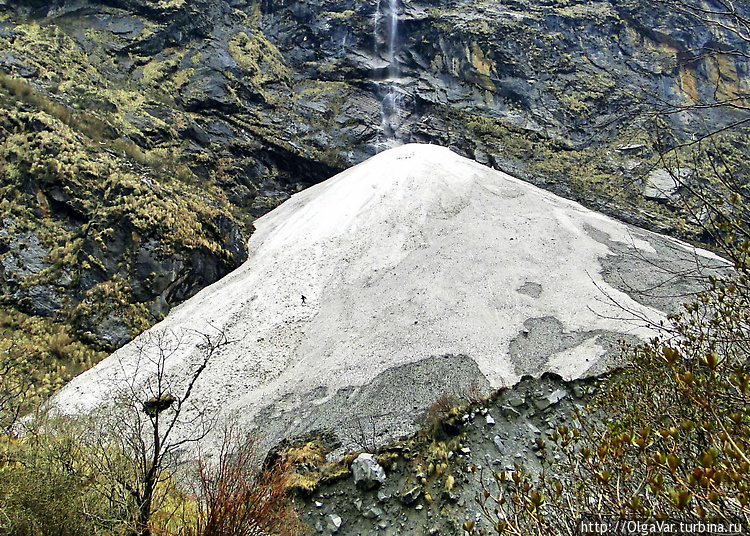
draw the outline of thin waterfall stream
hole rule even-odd
[[[397,57],[399,50],[399,0],[389,0],[384,10],[382,1],[378,0],[374,17],[374,29],[375,57],[381,56],[388,64],[384,77],[378,83],[378,94],[381,99],[381,131],[378,145],[382,150],[399,145],[403,142],[399,139],[399,131],[402,121],[402,113],[401,104],[403,91],[400,85],[400,69]],[[379,50],[380,21],[385,19],[384,38],[386,47],[382,55]],[[381,13],[382,9],[386,13]]]

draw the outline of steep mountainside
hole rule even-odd
[[[96,358],[88,349],[116,348],[177,304],[241,263],[250,222],[294,193],[386,148],[409,140],[450,146],[461,154],[637,224],[691,238],[700,238],[700,230],[688,224],[669,183],[648,184],[648,170],[663,166],[652,144],[655,129],[677,129],[668,142],[700,134],[706,122],[716,128],[743,118],[743,111],[724,107],[693,113],[683,108],[727,99],[742,104],[749,85],[747,55],[715,52],[745,50],[748,44],[718,25],[694,20],[664,4],[642,0],[566,1],[311,0],[260,2],[241,0],[0,0],[0,127],[2,134],[2,285],[3,328],[50,365]],[[747,138],[735,134],[719,141],[719,154],[743,168]],[[54,352],[45,337],[56,336]]]
[[[257,221],[257,229],[249,243],[250,256],[242,267],[171,311],[165,320],[68,384],[53,400],[65,412],[107,411],[123,392],[139,401],[161,396],[166,385],[171,397],[182,397],[195,371],[203,370],[190,395],[191,412],[183,408],[178,433],[189,434],[202,415],[255,428],[268,446],[287,438],[317,432],[330,435],[348,449],[359,428],[371,430],[378,443],[414,430],[414,419],[445,392],[458,394],[515,384],[524,374],[539,375],[548,370],[572,379],[607,369],[620,353],[619,341],[639,342],[653,336],[652,327],[676,308],[711,270],[728,266],[714,256],[671,239],[623,224],[434,145],[410,144],[384,152],[297,195]],[[220,332],[227,341],[201,370],[205,338]]]

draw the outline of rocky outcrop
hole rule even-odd
[[[302,521],[325,535],[325,519],[332,514],[341,519],[340,535],[351,536],[380,533],[437,535],[462,533],[465,520],[477,520],[477,528],[490,532],[494,529],[481,514],[476,498],[481,497],[485,489],[495,490],[485,479],[492,479],[491,475],[504,471],[513,472],[517,464],[522,464],[527,470],[540,471],[543,460],[552,455],[540,447],[551,444],[551,437],[561,425],[574,429],[580,425],[574,416],[590,404],[597,389],[596,381],[565,382],[554,375],[545,375],[538,379],[527,377],[515,386],[495,393],[489,400],[470,406],[464,401],[455,400],[455,404],[463,405],[455,438],[436,438],[427,430],[423,430],[379,451],[375,456],[386,465],[387,477],[382,486],[370,489],[357,486],[355,472],[345,475],[332,482],[321,482],[311,495],[299,498],[298,507]],[[557,403],[539,411],[532,401],[549,397],[551,393],[565,393]],[[485,425],[488,417],[498,422],[496,430]],[[548,461],[544,471],[547,477],[557,477],[552,471]],[[518,411],[506,412],[514,402]]]
[[[674,170],[658,169],[651,172],[646,178],[643,195],[647,198],[659,201],[666,202],[674,201],[683,185],[688,185],[694,173],[689,169],[680,169]]]
[[[164,172],[122,158],[104,144],[95,148],[86,146],[80,133],[57,118],[50,102],[38,101],[36,111],[0,110],[0,130],[5,138],[2,150],[4,165],[2,216],[0,223],[0,287],[3,306],[33,316],[64,320],[74,325],[85,340],[108,349],[118,348],[181,302],[229,272],[247,257],[242,229],[219,196],[207,200],[187,184],[167,178]]]

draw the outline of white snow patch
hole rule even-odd
[[[558,353],[551,357],[547,365],[550,371],[558,374],[565,379],[570,380],[583,376],[599,359],[605,353],[605,349],[597,343],[597,336],[592,336],[576,347],[568,349]]]

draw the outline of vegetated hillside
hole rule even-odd
[[[109,128],[93,115],[65,107],[36,92],[24,82],[4,76],[0,79],[0,134],[1,211],[0,230],[1,316],[4,350],[12,345],[14,355],[22,356],[38,378],[37,390],[41,396],[55,389],[59,382],[76,374],[162,317],[173,306],[229,272],[246,257],[242,220],[219,189],[202,187],[182,178],[168,156],[155,152],[144,154],[135,144],[112,139],[102,131]]]
[[[239,264],[250,221],[298,190],[319,181],[395,142],[434,142],[636,224],[697,238],[701,230],[686,220],[679,195],[664,187],[642,197],[649,169],[662,166],[652,136],[669,145],[702,131],[705,122],[717,128],[742,117],[742,110],[719,109],[652,116],[726,98],[739,105],[748,88],[746,55],[715,53],[740,49],[747,44],[717,25],[694,20],[662,4],[637,0],[544,2],[363,2],[356,0],[265,2],[210,0],[76,0],[26,1],[6,0],[0,3],[0,68],[3,72],[4,192],[3,307],[12,315],[3,324],[42,358],[57,359],[44,348],[49,332],[57,336],[55,355],[87,353],[77,340],[94,349],[114,348],[167,312],[169,308]],[[747,142],[740,134],[719,141],[715,152],[740,168],[735,177],[742,181]],[[690,175],[701,185],[704,162]]]

